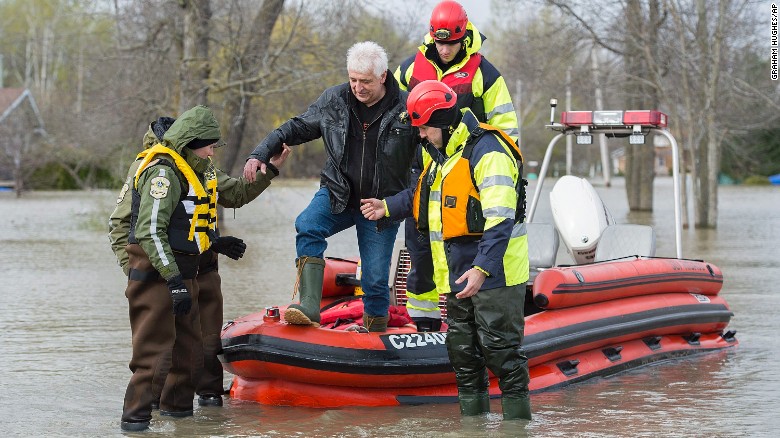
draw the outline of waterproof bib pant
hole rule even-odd
[[[190,278],[183,279],[192,296],[192,309],[189,314],[175,317],[172,312],[172,302],[166,282],[157,275],[153,280],[141,281],[129,279],[126,294],[129,305],[129,312],[132,335],[132,358],[129,365],[132,375],[125,394],[122,421],[133,422],[150,421],[152,405],[159,393],[161,410],[173,413],[184,413],[192,411],[196,377],[202,367],[203,359],[200,322],[197,316],[198,285]],[[130,268],[139,272],[152,274],[156,273],[144,251],[136,244],[129,244],[127,248]],[[192,256],[193,261],[197,264],[197,256]]]
[[[528,398],[529,374],[527,360],[521,347],[524,327],[523,310],[525,294],[525,284],[519,285],[485,290],[481,290],[474,296],[462,299],[456,298],[454,291],[447,295],[447,306],[449,327],[446,341],[449,357],[455,371],[459,393],[472,397],[479,394],[487,393],[487,368],[497,377],[503,398]]]
[[[190,311],[198,313],[201,326],[201,333],[203,344],[203,367],[196,385],[196,394],[203,396],[220,396],[224,393],[223,376],[223,368],[217,356],[221,351],[221,332],[223,317],[223,297],[221,291],[221,278],[218,272],[217,254],[212,251],[206,251],[201,256],[199,270],[196,279],[199,291],[198,298],[198,305]],[[155,403],[158,407],[163,384],[154,384]],[[169,353],[167,361],[171,361]]]
[[[363,300],[365,314],[383,317],[388,316],[389,304],[389,271],[393,248],[399,225],[394,223],[378,232],[376,222],[365,219],[358,209],[348,209],[336,215],[331,212],[330,196],[327,188],[320,188],[307,208],[299,214],[295,221],[297,258],[312,257],[323,260],[327,244],[326,239],[355,225],[361,262],[361,286],[364,292]]]
[[[201,254],[201,260],[196,281],[199,287],[198,306],[203,346],[203,369],[196,387],[197,394],[201,396],[221,396],[224,392],[222,365],[217,356],[221,351],[221,340],[220,336],[223,322],[223,296],[221,290],[221,279],[218,269],[217,254],[209,250]]]

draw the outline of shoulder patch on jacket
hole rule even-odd
[[[122,187],[122,188],[118,197],[116,201],[117,204],[120,204],[123,200],[130,187],[128,182],[127,184],[127,181]]]
[[[169,179],[165,177],[161,176],[156,177],[152,178],[151,183],[150,194],[153,198],[157,199],[161,199],[166,197],[169,191],[169,188],[171,184]]]

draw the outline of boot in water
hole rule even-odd
[[[511,397],[502,397],[503,420],[532,420],[530,398],[527,396],[517,398]]]
[[[460,392],[458,396],[460,407],[461,415],[466,416],[474,416],[484,414],[490,412],[490,406],[489,395],[487,392],[473,393],[468,393]]]

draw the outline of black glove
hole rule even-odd
[[[167,281],[167,284],[172,298],[173,306],[173,314],[177,316],[187,315],[190,311],[192,304],[192,299],[191,295],[183,281],[181,275],[177,275],[177,276]]]
[[[243,256],[246,249],[246,245],[241,238],[230,236],[220,236],[211,246],[211,248],[214,252],[224,254],[232,259],[237,260]]]

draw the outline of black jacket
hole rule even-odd
[[[259,143],[250,156],[268,164],[270,157],[282,151],[282,143],[292,146],[301,144],[321,137],[324,141],[327,160],[321,172],[321,186],[329,188],[332,213],[337,214],[344,211],[348,203],[350,192],[350,185],[347,180],[345,151],[350,119],[351,92],[349,82],[328,89],[302,114],[292,118],[277,128]],[[390,104],[390,110],[384,114],[380,122],[377,157],[372,192],[373,197],[381,199],[397,193],[406,188],[408,182],[410,165],[414,155],[417,137],[406,112],[407,93],[400,90],[392,74],[388,70],[385,85],[389,89],[393,86],[395,98]]]

